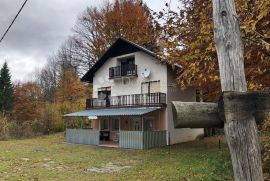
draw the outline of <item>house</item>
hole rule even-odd
[[[203,129],[174,129],[171,101],[185,101],[192,102],[196,101],[196,94],[194,88],[188,88],[184,90],[180,90],[180,86],[176,85],[176,74],[172,67],[158,60],[153,52],[127,40],[120,38],[115,42],[86,74],[82,77],[81,81],[93,84],[93,98],[86,100],[86,110],[79,112],[65,115],[65,117],[88,117],[91,121],[91,129],[73,129],[67,128],[66,133],[66,142],[96,145],[104,145],[125,148],[143,149],[168,145],[194,140],[199,136],[203,134]]]

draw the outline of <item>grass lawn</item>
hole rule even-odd
[[[63,143],[64,139],[62,134],[55,134],[57,135],[46,136],[30,139],[20,140],[0,141],[0,180],[95,180],[178,180],[191,181],[201,180],[205,181],[209,180],[232,180],[233,175],[228,148],[222,140],[221,149],[218,148],[218,138],[206,138],[200,141],[196,141],[163,148],[147,150],[128,150],[109,148],[94,147],[82,145],[75,145]]]

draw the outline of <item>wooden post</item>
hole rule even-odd
[[[218,57],[221,81],[222,92],[230,91],[241,92],[246,92],[247,90],[244,68],[244,50],[242,41],[240,35],[240,30],[236,12],[234,0],[212,0],[213,5],[214,35]],[[236,115],[242,110],[237,108],[237,111],[230,109],[226,102],[230,102],[231,100],[224,101],[224,107],[228,107],[227,112],[225,112],[224,129],[230,150],[235,179],[238,181],[263,181],[263,176],[261,162],[261,150],[257,131],[257,127],[254,116],[251,115],[247,116],[243,119]]]

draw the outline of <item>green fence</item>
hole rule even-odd
[[[80,144],[95,145],[99,145],[99,131],[95,130],[87,129],[66,129],[66,137],[65,135],[66,142],[71,143]]]
[[[157,147],[165,146],[166,144],[166,131],[120,131],[119,142],[119,147],[123,148],[138,149],[147,149]]]

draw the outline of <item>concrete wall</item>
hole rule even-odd
[[[122,95],[139,94],[141,93],[141,83],[147,81],[156,81],[160,80],[161,87],[160,92],[166,93],[167,89],[167,77],[166,79],[167,71],[167,66],[161,63],[153,57],[146,54],[142,52],[134,52],[136,53],[129,54],[122,56],[114,57],[107,60],[104,64],[96,73],[93,80],[93,98],[98,98],[98,88],[103,87],[111,87],[111,95],[114,96]],[[116,66],[120,63],[118,59],[125,57],[129,57],[130,56],[135,56],[135,63],[137,66],[137,71],[138,77],[135,77],[119,79],[109,80],[109,68]],[[144,79],[142,78],[141,73],[145,68],[149,69],[151,72],[150,78]]]
[[[172,107],[171,102],[174,101],[195,102],[196,102],[196,92],[195,88],[190,87],[184,90],[181,90],[179,85],[176,85],[176,74],[174,74],[171,67],[168,67],[168,81],[167,102],[167,108],[166,112],[167,116],[167,122],[168,138],[167,143],[169,144],[173,144],[190,141],[196,139],[196,138],[204,133],[203,129],[192,129],[188,128],[180,129],[175,129],[174,126],[173,120]]]

